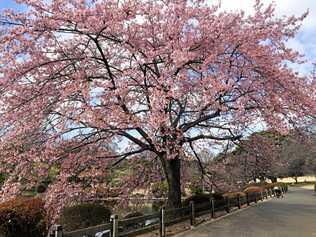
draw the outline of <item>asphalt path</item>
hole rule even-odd
[[[179,237],[311,237],[316,236],[316,196],[311,185],[310,187],[290,188],[284,198],[280,199],[274,199],[266,201],[242,211],[235,213],[220,220],[202,225],[182,234],[176,236]]]

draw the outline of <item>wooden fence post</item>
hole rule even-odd
[[[246,193],[246,198],[247,206],[250,206],[249,193]]]
[[[214,198],[211,198],[211,217],[214,218],[215,216],[215,203]]]
[[[190,223],[191,227],[195,225],[195,210],[194,201],[190,201]]]
[[[118,225],[118,215],[114,214],[112,215],[111,215],[110,219],[112,226],[111,233],[111,237],[118,237],[118,230],[119,232]]]
[[[54,225],[54,227],[53,231],[54,235],[52,236],[57,237],[63,237],[63,229],[61,225]]]
[[[165,237],[165,207],[162,207],[160,210],[160,229],[159,234],[160,232],[160,237]]]
[[[241,199],[239,193],[237,196],[237,201],[238,209],[241,209]]]

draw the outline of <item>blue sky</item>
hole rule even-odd
[[[8,8],[21,10],[22,9],[24,8],[21,5],[17,4],[16,4],[14,0],[0,0],[0,10]]]
[[[276,0],[276,18],[285,15],[294,15],[298,16],[304,13],[309,8],[309,15],[304,21],[301,29],[296,37],[288,42],[288,46],[295,49],[306,56],[306,59],[311,62],[312,61],[316,62],[316,0]],[[221,0],[222,4],[221,5],[223,9],[230,11],[234,11],[239,9],[243,9],[247,13],[251,13],[254,0]],[[22,6],[16,4],[14,0],[0,0],[0,11],[6,8],[10,8],[19,10],[23,10]],[[305,75],[311,68],[311,64],[297,66],[295,69]],[[262,0],[263,3],[266,4],[273,2],[273,0]],[[218,0],[209,0],[211,4],[213,2],[218,2]]]

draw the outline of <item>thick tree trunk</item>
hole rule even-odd
[[[168,194],[167,207],[170,208],[176,208],[181,206],[181,191],[180,170],[180,162],[181,164],[179,157],[178,157],[171,159],[167,159],[167,157],[165,154],[160,157],[163,167],[164,171],[168,184]]]

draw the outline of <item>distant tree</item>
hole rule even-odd
[[[286,177],[290,176],[297,177],[309,173],[313,173],[315,158],[316,156],[315,144],[315,139],[314,135],[308,132],[304,127],[298,130],[291,130],[288,135],[283,135],[275,131],[265,131],[255,133],[245,139],[241,140],[237,147],[232,152],[222,155],[221,162],[225,162],[225,166],[224,168],[229,175],[226,175],[226,180],[226,182],[240,182],[241,180],[244,184],[253,181],[269,179],[273,182],[276,182],[278,177]],[[227,180],[230,175],[231,177],[231,181]]]
[[[297,178],[304,175],[304,172],[305,160],[300,158],[294,158],[289,161],[288,170],[288,174],[289,176],[294,178],[296,183],[298,182],[298,180]]]
[[[306,160],[304,169],[304,173],[307,174],[313,175],[316,176],[316,155],[313,157],[311,157]]]

